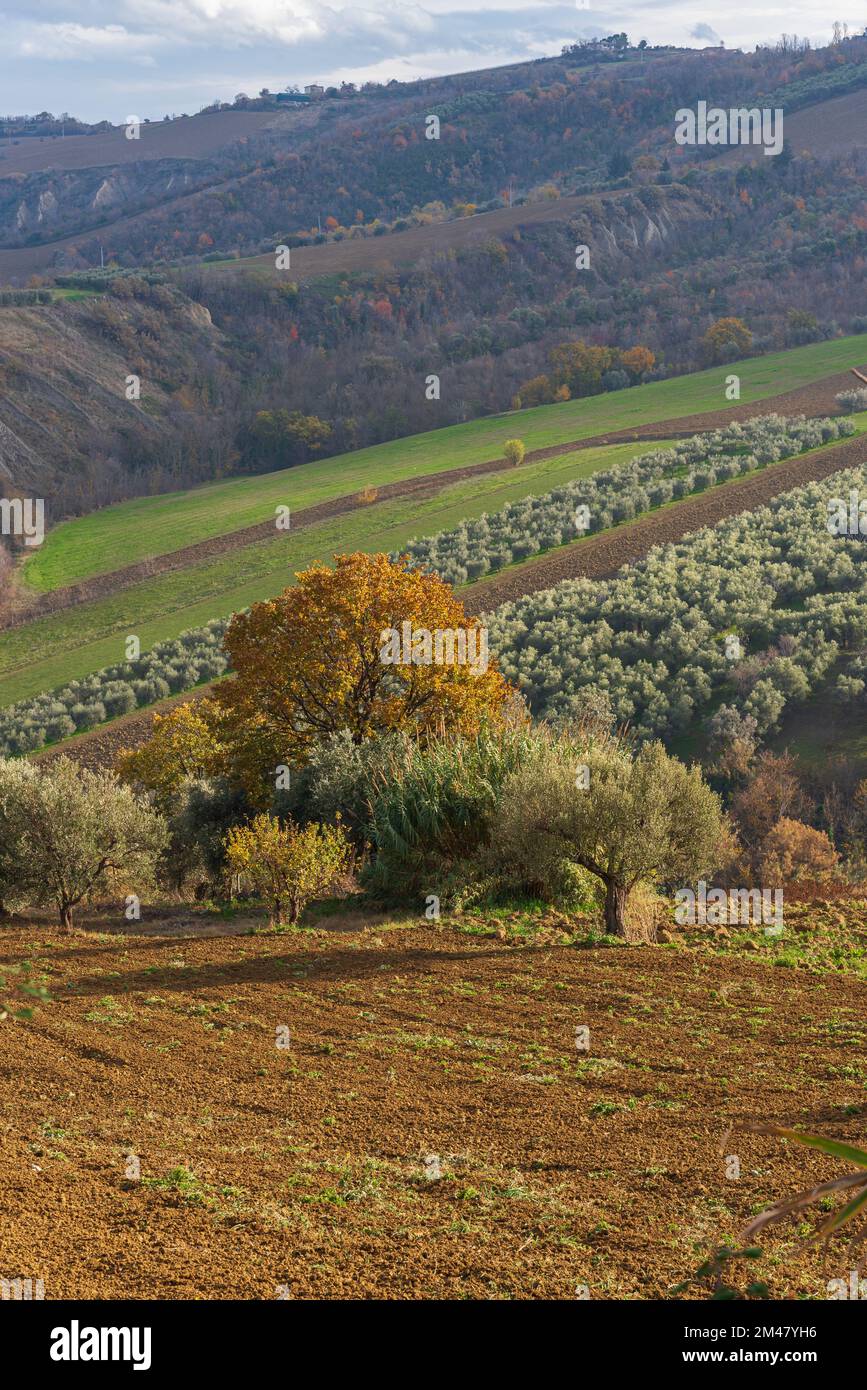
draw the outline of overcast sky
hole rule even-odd
[[[854,33],[864,28],[867,14],[851,0],[826,13],[815,1],[707,0],[700,7],[686,0],[645,0],[594,8],[598,0],[574,3],[519,0],[366,0],[353,4],[320,4],[313,0],[0,0],[0,114],[65,110],[84,119],[122,121],[130,115],[157,118],[168,113],[193,112],[217,98],[230,101],[238,92],[256,93],[264,85],[276,91],[290,83],[419,77],[497,65],[528,57],[556,54],[564,42],[625,30],[632,40],[695,46],[724,42],[729,47],[753,48],[786,32],[798,33],[821,45],[830,39],[833,19],[848,22]]]

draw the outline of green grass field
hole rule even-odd
[[[314,525],[293,535],[291,531],[170,574],[152,578],[108,598],[81,605],[0,635],[0,706],[11,704],[123,660],[126,635],[137,634],[145,651],[159,641],[274,595],[292,582],[294,573],[316,561],[330,561],[335,552],[358,550],[396,550],[414,536],[435,533],[519,499],[589,475],[645,452],[647,444],[634,443],[596,448],[530,463],[503,473],[480,475],[453,483],[432,499],[397,498]]]
[[[725,378],[733,372],[741,377],[741,402],[750,402],[781,393],[867,361],[867,335],[859,335],[729,364],[691,375],[589,398],[481,419],[261,476],[209,484],[190,491],[130,501],[63,524],[51,531],[39,551],[26,561],[24,580],[38,591],[50,590],[272,518],[276,505],[286,505],[295,510],[372,485],[377,486],[502,457],[503,442],[511,437],[523,438],[528,450],[550,447],[612,431],[736,405],[725,400]]]
[[[776,753],[787,749],[806,767],[817,772],[826,768],[831,759],[840,758],[856,769],[861,777],[867,777],[867,725],[863,707],[856,704],[842,705],[835,697],[832,680],[827,682],[804,703],[785,712],[779,733],[767,741]]]

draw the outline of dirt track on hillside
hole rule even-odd
[[[0,631],[23,625],[35,618],[105,597],[155,576],[180,570],[246,546],[274,538],[277,533],[272,519],[158,556],[40,595],[29,594],[19,588],[0,600]],[[834,396],[853,382],[850,373],[840,373],[803,387],[760,401],[620,430],[527,452],[525,462],[533,462],[604,445],[636,441],[650,442],[688,436],[773,412],[789,415],[830,415],[839,413]],[[408,496],[430,497],[464,478],[507,470],[513,466],[501,458],[378,487],[377,502]],[[292,533],[364,506],[357,493],[334,498],[292,514]]]
[[[564,221],[579,210],[590,197],[617,200],[625,195],[617,192],[609,194],[587,194],[501,209],[464,218],[416,227],[378,237],[369,237],[295,248],[291,252],[291,278],[298,283],[324,275],[391,268],[440,251],[458,250],[520,227],[552,221]],[[144,209],[101,226],[79,231],[42,245],[0,250],[0,281],[9,276],[20,277],[51,268],[57,253],[100,234],[110,254],[112,232],[130,227],[147,217],[154,209]],[[157,210],[162,214],[175,207],[180,213],[190,202],[209,193],[211,189],[197,189],[160,205]],[[273,270],[273,255],[239,261],[237,269]],[[235,271],[235,264],[228,262],[210,266],[202,261],[197,268],[217,275]],[[221,180],[214,186],[224,190],[238,186],[246,175],[237,179]]]
[[[863,1135],[863,983],[848,976],[771,967],[780,944],[762,945],[755,957],[717,954],[711,946],[579,948],[553,928],[518,943],[429,926],[237,936],[155,938],[124,932],[121,909],[103,921],[100,935],[21,925],[0,931],[0,964],[34,961],[34,930],[52,999],[29,1023],[6,1022],[0,1080],[3,1277],[44,1279],[45,1298],[266,1300],[331,1298],[574,1299],[580,1283],[597,1299],[661,1299],[768,1202],[844,1173],[845,1165],[765,1136],[737,1133],[734,1148],[719,1147],[732,1121],[756,1118],[800,1125],[855,1144]],[[805,1250],[792,1223],[763,1234],[764,1259],[732,1273],[741,1282],[767,1278],[772,1298],[825,1299],[828,1279],[847,1275],[846,1238]],[[576,1022],[590,1027],[591,1053],[575,1051]],[[741,1180],[727,1181],[724,1154],[741,1156]],[[441,1177],[426,1178],[423,1159],[438,1155]],[[274,1045],[279,1027],[288,1027],[288,1049]],[[140,1177],[129,1176],[129,1154],[138,1159]]]

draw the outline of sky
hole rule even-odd
[[[833,20],[847,21],[852,32],[863,31],[867,15],[850,0],[841,0],[847,8],[825,12],[814,1],[706,0],[699,8],[689,0],[646,0],[595,7],[599,0],[579,0],[575,3],[517,0],[383,0],[322,4],[312,0],[0,0],[0,115],[64,110],[84,120],[126,121],[131,115],[156,119],[168,114],[192,113],[216,100],[304,83],[404,79],[464,71],[557,54],[564,43],[626,30],[633,42],[701,47],[722,42],[728,47],[750,49],[794,32],[819,45],[829,42]]]

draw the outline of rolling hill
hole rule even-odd
[[[126,636],[135,633],[143,649],[280,591],[296,570],[339,551],[399,549],[411,536],[432,533],[568,479],[586,475],[641,452],[639,419],[655,438],[767,412],[769,384],[791,386],[789,395],[770,399],[814,414],[834,407],[833,394],[847,377],[815,378],[817,370],[861,359],[865,344],[857,339],[781,355],[774,364],[763,358],[742,363],[744,392],[756,400],[703,413],[696,407],[720,399],[721,374],[712,372],[617,393],[615,397],[541,408],[509,417],[509,426],[538,448],[520,468],[504,469],[500,460],[449,471],[456,456],[476,461],[489,443],[490,421],[419,437],[407,455],[393,445],[365,460],[354,481],[379,479],[385,494],[367,503],[343,491],[348,474],[335,473],[328,460],[264,478],[213,484],[181,498],[149,499],[96,513],[55,533],[51,565],[40,573],[49,586],[86,573],[94,577],[112,554],[129,559],[137,552],[154,557],[153,573],[116,586],[110,571],[73,605],[20,623],[0,635],[0,701],[7,705],[122,660]],[[671,504],[641,520],[518,565],[468,591],[471,609],[485,608],[576,574],[609,575],[623,562],[641,557],[650,546],[762,503],[786,490],[865,459],[862,434],[845,444],[832,445],[770,467],[746,480],[718,485],[694,499]],[[266,538],[254,523],[287,503],[296,517],[296,531]],[[178,567],[161,569],[156,551],[173,537],[199,537],[201,547],[176,552]],[[592,434],[604,406],[610,423],[632,435],[631,443],[596,443]],[[242,516],[254,527],[241,544],[209,549],[207,537],[232,536]],[[691,415],[659,420],[676,402]],[[326,505],[342,496],[351,502],[348,511]],[[585,448],[562,449],[563,433]],[[612,407],[622,397],[622,414],[613,416]]]

